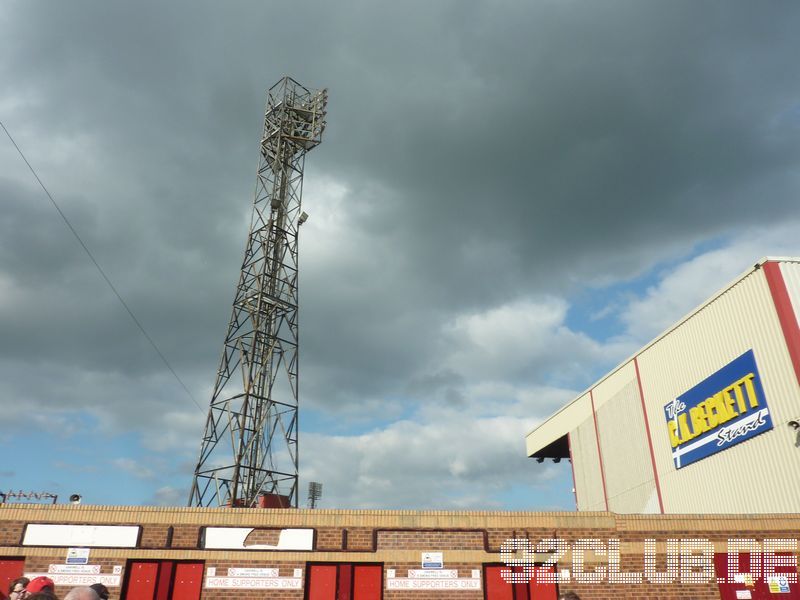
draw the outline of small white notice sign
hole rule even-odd
[[[53,573],[64,574],[99,574],[101,570],[101,565],[75,564],[50,564],[48,568],[48,573],[55,574]]]
[[[750,590],[736,590],[736,596],[737,600],[750,600],[752,597]]]
[[[443,569],[443,552],[424,552],[421,557],[422,567],[424,569]]]
[[[85,565],[88,563],[90,552],[90,548],[68,548],[66,559],[66,564],[71,565]]]
[[[428,578],[445,578],[454,579],[458,578],[458,573],[457,569],[423,570],[408,569],[408,577],[417,579]]]
[[[228,577],[260,577],[275,578],[279,577],[279,569],[275,568],[229,568],[227,573]]]

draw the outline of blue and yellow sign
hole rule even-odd
[[[675,466],[679,469],[746,440],[773,428],[769,411],[752,350],[749,350],[665,406],[664,410]]]

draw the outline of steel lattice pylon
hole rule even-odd
[[[189,506],[256,506],[261,493],[289,497],[291,506],[298,506],[298,229],[306,217],[301,211],[301,197],[305,154],[320,143],[325,124],[327,90],[310,91],[289,77],[284,77],[268,91],[251,225],[230,322],[218,371],[189,500]]]

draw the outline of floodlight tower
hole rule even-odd
[[[278,505],[298,506],[298,229],[308,216],[300,208],[305,154],[320,143],[325,124],[327,90],[311,91],[289,77],[284,77],[268,91],[251,223],[243,262],[234,300],[232,313],[213,392],[189,500],[189,506],[258,506],[260,497],[278,499]]]
[[[318,482],[312,482],[309,482],[308,493],[308,506],[312,509],[316,508],[317,501],[321,498],[322,494],[322,484]]]

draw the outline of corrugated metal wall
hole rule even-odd
[[[609,506],[609,510],[619,513],[636,513],[659,512],[651,458],[634,364],[632,360],[597,385],[592,391],[594,400]]]
[[[800,323],[800,263],[796,262],[784,262],[780,264],[781,270],[792,304],[797,321]]]
[[[570,434],[570,440],[573,462],[578,510],[599,511],[606,511],[600,465],[597,449],[597,441],[593,417],[583,420]],[[588,393],[577,401],[581,402],[589,402]]]
[[[800,512],[800,448],[794,447],[795,435],[787,425],[788,420],[797,415],[800,404],[800,391],[774,305],[763,270],[755,270],[664,337],[637,356],[665,511],[669,513],[737,513]],[[753,350],[774,425],[774,429],[680,469],[674,466],[663,407],[749,349]],[[782,271],[788,274],[787,287],[794,290],[794,298],[800,298],[800,275],[796,264],[785,264]]]

